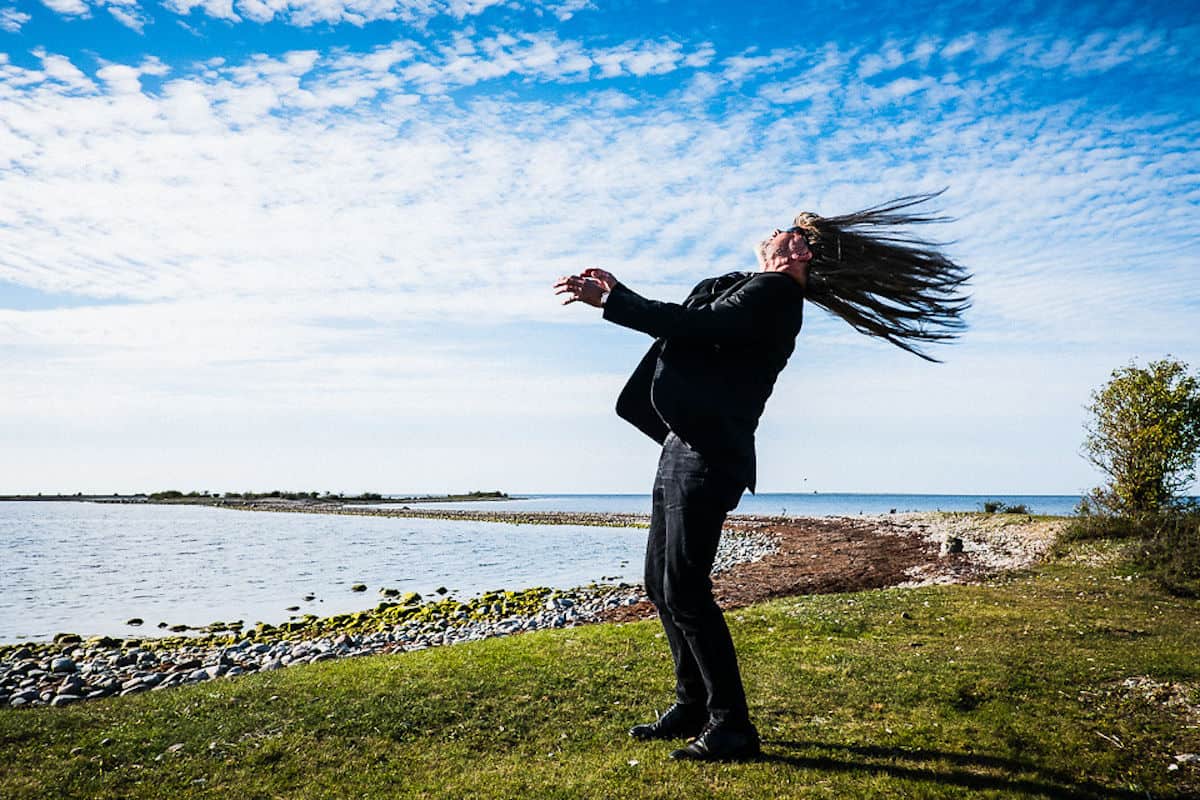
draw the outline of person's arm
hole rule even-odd
[[[772,277],[771,273],[757,274],[732,293],[708,307],[691,309],[679,304],[656,301],[644,298],[618,282],[611,289],[603,305],[603,319],[660,338],[688,338],[715,341],[738,341],[758,338],[769,332],[778,304],[797,300],[786,283],[793,280],[787,276]]]

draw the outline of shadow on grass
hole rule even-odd
[[[1062,772],[1043,769],[1029,762],[986,755],[870,745],[849,745],[810,741],[764,740],[761,761],[786,764],[801,768],[837,772],[864,772],[881,773],[897,778],[935,783],[975,790],[1008,790],[1061,800],[1145,800],[1152,795],[1144,791],[1114,788],[1091,781],[1080,781]],[[837,751],[831,755],[801,755],[770,753],[771,750]],[[1184,795],[1156,794],[1158,800],[1184,800]],[[984,771],[1009,773],[1008,775],[988,774]],[[1032,775],[1035,777],[1011,777],[1019,774]]]

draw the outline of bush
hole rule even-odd
[[[1024,504],[1008,505],[1001,501],[995,500],[987,500],[982,503],[984,513],[1031,514],[1030,509]]]
[[[1200,376],[1190,375],[1186,363],[1166,358],[1141,368],[1132,363],[1113,371],[1110,382],[1092,394],[1083,453],[1106,476],[1107,484],[1092,491],[1092,502],[1106,511],[1121,514],[1152,512],[1173,505],[1194,479],[1197,456],[1200,452]]]

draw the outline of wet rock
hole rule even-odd
[[[50,668],[51,672],[62,673],[66,673],[75,672],[77,668],[75,663],[71,658],[65,657],[59,657],[52,660]]]
[[[127,652],[112,656],[109,657],[109,663],[117,668],[129,666],[135,664],[137,659],[136,655]]]
[[[65,694],[60,694],[53,697],[50,703],[51,706],[56,707],[67,705],[78,701],[83,698],[79,695]]]
[[[81,694],[83,689],[85,688],[85,684],[83,680],[77,676],[72,675],[62,681],[57,688],[58,694]]]
[[[144,624],[144,620],[140,618],[135,617],[126,621],[125,625],[134,626],[140,626]]]
[[[91,648],[102,648],[109,649],[118,647],[122,644],[122,640],[108,636],[97,636],[86,639],[86,645]]]
[[[367,586],[364,584],[358,583],[360,584],[355,584],[351,587],[351,591],[356,592],[364,592],[367,590]]]
[[[82,637],[77,634],[71,633],[60,633],[55,635],[53,640],[54,644],[58,645],[77,644],[83,642]]]

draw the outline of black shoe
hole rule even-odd
[[[748,722],[742,725],[734,725],[726,723],[708,724],[700,735],[690,741],[684,748],[673,751],[670,755],[671,759],[705,761],[728,761],[751,760],[761,756],[759,734],[752,724]]]
[[[630,729],[629,735],[638,740],[672,739],[676,738],[683,739],[696,736],[703,730],[708,720],[708,711],[702,706],[695,706],[676,703],[671,706],[659,719],[652,723],[637,725]]]

